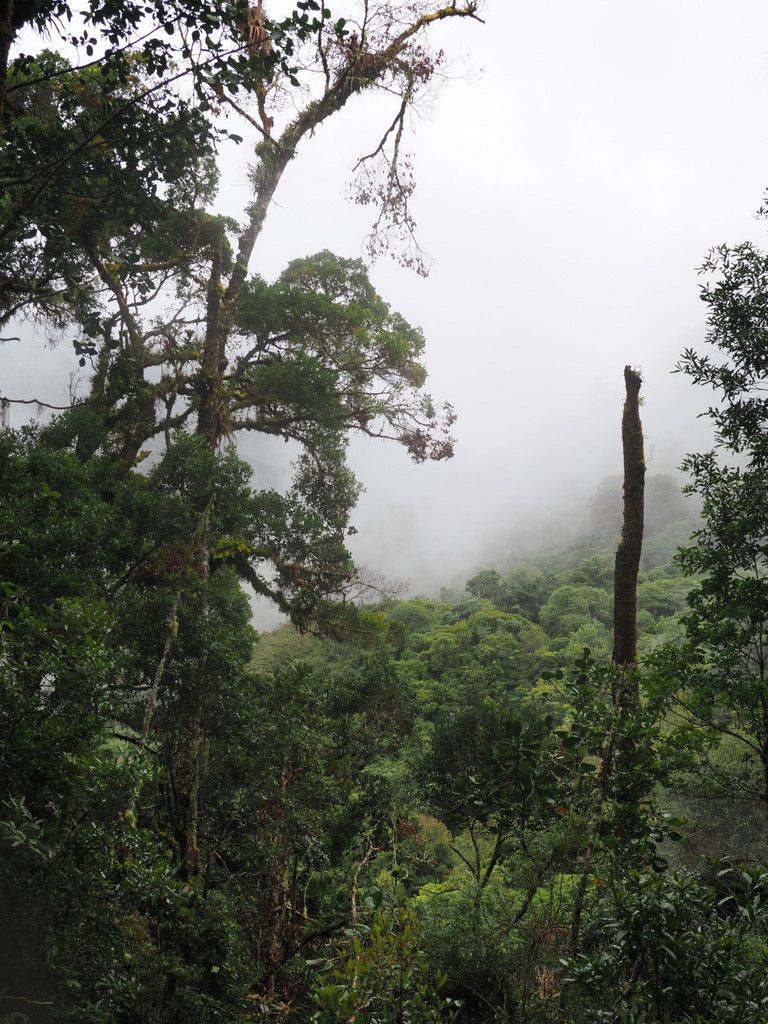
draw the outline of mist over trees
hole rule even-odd
[[[768,938],[764,908],[768,787],[768,694],[765,689],[766,257],[752,246],[715,249],[706,265],[711,354],[685,351],[679,369],[717,390],[714,450],[687,459],[693,503],[682,501],[675,478],[649,475],[645,508],[639,372],[626,367],[624,514],[620,479],[600,485],[578,536],[474,571],[455,592],[403,600],[355,566],[346,546],[361,485],[346,462],[353,433],[399,445],[416,464],[452,457],[454,411],[425,394],[424,336],[375,291],[364,262],[324,251],[295,258],[273,282],[248,271],[274,196],[308,138],[348,105],[382,92],[393,104],[356,169],[355,200],[373,211],[368,256],[390,253],[420,274],[428,268],[414,235],[411,171],[402,144],[411,104],[436,82],[447,57],[429,44],[434,24],[451,21],[462,34],[481,21],[479,3],[347,3],[339,13],[305,0],[278,17],[265,5],[91,1],[76,16],[65,3],[0,3],[1,146],[0,319],[6,332],[25,317],[76,352],[89,389],[44,423],[0,432],[0,1014],[34,1020],[159,1023],[278,1019],[331,1024],[377,1022],[763,1022],[768,1014]],[[264,486],[232,442],[242,432],[287,441],[294,475],[286,490]],[[247,141],[253,152],[249,199],[238,221],[217,211],[218,168],[227,146]],[[261,638],[252,627],[248,591],[271,601],[291,623]],[[22,54],[30,28],[44,34],[34,53]]]

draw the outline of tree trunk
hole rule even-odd
[[[8,69],[10,50],[18,31],[34,14],[34,4],[28,2],[22,3],[17,0],[0,0],[0,140],[3,136],[3,132],[8,82]]]
[[[571,930],[570,955],[577,955],[584,901],[604,812],[610,797],[610,784],[615,783],[614,797],[616,805],[626,804],[633,816],[636,796],[632,782],[635,745],[631,736],[621,735],[621,717],[639,705],[639,682],[635,670],[637,662],[636,594],[642,546],[644,518],[644,486],[645,468],[642,427],[639,414],[640,374],[626,365],[624,372],[626,395],[622,420],[622,434],[624,473],[624,513],[621,540],[616,554],[614,578],[614,641],[613,662],[618,672],[612,687],[613,706],[610,729],[601,754],[595,778],[596,797],[581,875],[575,898]]]
[[[624,370],[626,393],[622,422],[622,433],[624,472],[624,508],[622,534],[616,555],[614,579],[614,643],[613,660],[617,673],[613,688],[614,718],[616,730],[614,777],[617,821],[629,831],[636,826],[639,793],[636,778],[636,740],[633,735],[632,717],[640,702],[639,677],[637,670],[637,585],[643,540],[645,468],[642,427],[639,414],[639,394],[642,380],[640,374],[627,366]]]
[[[624,372],[626,395],[622,423],[623,460],[624,464],[624,508],[622,533],[615,560],[614,585],[614,639],[613,662],[620,670],[625,671],[635,666],[637,661],[637,583],[642,547],[644,520],[644,489],[645,467],[642,427],[639,414],[639,393],[642,380],[639,373],[626,366]]]
[[[200,873],[200,862],[197,831],[198,819],[198,799],[200,783],[200,755],[202,743],[202,710],[197,687],[193,684],[182,691],[177,725],[178,747],[174,768],[175,797],[177,822],[176,833],[180,848],[182,878],[186,883]]]
[[[11,4],[5,3],[0,11],[0,139],[2,138],[6,99],[7,95],[8,60],[11,45],[15,36],[15,32],[10,23]]]
[[[200,858],[198,844],[199,793],[206,745],[203,699],[208,682],[202,668],[181,689],[176,730],[177,739],[173,767],[176,827],[182,860],[181,871],[183,880],[188,881],[200,874]],[[199,519],[193,558],[195,569],[201,587],[199,615],[204,619],[208,611],[207,589],[209,581],[210,546],[209,539],[210,534],[209,519],[214,500],[212,496]]]
[[[452,5],[420,16],[378,51],[350,52],[346,62],[327,83],[323,96],[307,105],[277,138],[272,135],[272,120],[262,113],[262,139],[255,149],[257,160],[252,172],[255,197],[248,211],[248,222],[239,237],[235,263],[225,287],[220,274],[220,252],[215,259],[209,283],[205,347],[204,363],[198,387],[199,405],[197,432],[205,436],[214,451],[228,432],[229,409],[222,388],[222,376],[226,363],[226,346],[232,326],[234,309],[248,273],[248,265],[256,242],[262,230],[275,193],[285,171],[295,156],[300,143],[347,104],[350,99],[381,79],[402,61],[414,37],[434,23],[445,19],[468,17],[480,21],[476,13],[477,4],[470,1],[462,8]],[[378,148],[393,129],[389,128]]]

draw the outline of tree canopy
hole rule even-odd
[[[9,329],[23,316],[77,354],[88,388],[48,422],[0,432],[0,1005],[2,1016],[48,1008],[60,1019],[96,1024],[285,1020],[326,1024],[387,1020],[403,1024],[765,1021],[768,926],[764,906],[768,852],[768,697],[766,693],[766,258],[750,245],[713,251],[705,290],[714,354],[684,353],[681,369],[717,390],[715,449],[686,460],[704,520],[682,513],[673,480],[649,481],[648,549],[642,553],[644,464],[636,372],[626,367],[624,532],[616,555],[619,480],[601,484],[588,533],[570,546],[478,568],[455,593],[360,604],[361,577],[345,546],[361,485],[345,461],[352,433],[399,444],[415,462],[451,458],[454,411],[425,393],[424,336],[379,295],[364,261],[323,251],[295,259],[272,281],[250,266],[272,201],[312,132],[376,89],[392,106],[356,167],[356,200],[375,209],[368,256],[390,249],[417,272],[427,268],[413,238],[412,179],[402,145],[409,106],[435,79],[445,58],[428,45],[436,21],[478,21],[478,4],[349,0],[341,13],[304,0],[278,21],[268,5],[91,1],[75,13],[66,3],[0,2],[0,319]],[[285,442],[294,477],[283,491],[269,486],[236,450],[242,432]],[[250,198],[236,220],[218,207],[218,167],[229,144],[251,151]],[[276,604],[292,622],[266,638],[252,629],[245,586]],[[23,56],[30,29],[46,30],[45,48]]]
[[[304,139],[356,95],[377,87],[396,97],[395,120],[384,128],[371,156],[360,161],[368,198],[378,209],[378,233],[392,220],[410,236],[408,201],[412,187],[402,184],[400,143],[409,104],[431,82],[443,56],[431,53],[426,39],[430,25],[444,19],[477,19],[477,2],[441,8],[422,2],[405,10],[393,4],[362,5],[338,19],[318,3],[304,2],[281,21],[271,21],[261,5],[220,4],[201,12],[186,4],[92,4],[81,23],[64,4],[9,6],[6,15],[11,43],[24,24],[49,30],[69,24],[68,53],[87,53],[84,65],[49,49],[35,56],[17,56],[8,63],[3,148],[5,182],[0,307],[6,322],[25,314],[73,343],[82,366],[91,370],[90,389],[55,428],[56,443],[71,445],[82,457],[110,453],[114,479],[124,478],[148,451],[170,443],[173,430],[192,430],[214,450],[244,429],[283,438],[300,446],[293,487],[287,495],[263,494],[258,536],[242,542],[233,561],[258,591],[304,625],[319,599],[342,594],[353,570],[342,541],[359,489],[344,460],[350,431],[397,440],[417,462],[451,457],[454,414],[448,403],[438,410],[424,391],[423,337],[377,295],[360,260],[340,259],[327,252],[293,262],[273,284],[248,274],[249,260],[283,173]],[[254,194],[240,223],[215,213],[218,155],[224,139],[242,141],[246,132],[256,158],[250,182]],[[222,128],[225,111],[243,125],[243,137]],[[383,161],[381,186],[368,166]]]
[[[394,119],[372,143],[384,175],[366,178],[379,227],[411,225],[399,146],[409,105],[443,59],[427,45],[430,24],[445,19],[476,19],[477,5],[358,4],[341,19],[313,0],[303,0],[281,21],[256,6],[93,2],[78,14],[59,2],[0,6],[0,176],[0,319],[8,327],[24,316],[61,343],[72,343],[89,388],[46,425],[3,434],[0,467],[5,493],[0,541],[3,852],[0,887],[21,961],[51,964],[41,983],[62,1012],[83,1020],[158,1019],[167,1004],[177,1020],[212,1020],[235,1011],[250,990],[270,997],[285,959],[312,942],[300,910],[303,870],[325,865],[345,842],[343,829],[329,833],[319,815],[344,817],[343,791],[367,806],[372,835],[385,832],[388,818],[376,802],[376,776],[358,786],[362,774],[411,728],[407,712],[389,713],[388,698],[401,703],[402,684],[374,661],[329,693],[299,670],[258,684],[246,672],[255,639],[242,582],[273,602],[304,630],[375,635],[379,626],[351,600],[360,580],[344,543],[360,487],[344,460],[351,431],[400,443],[416,462],[451,457],[453,412],[425,395],[424,336],[377,294],[363,262],[323,252],[294,261],[272,283],[249,271],[250,258],[281,177],[305,138],[359,94],[378,87],[395,98]],[[236,454],[233,439],[243,429],[291,442],[294,481],[283,493],[266,486]],[[215,206],[222,146],[245,143],[256,160],[241,221],[221,215]],[[47,49],[20,55],[24,27],[45,30]],[[249,766],[260,758],[264,770],[257,782]]]

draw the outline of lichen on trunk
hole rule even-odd
[[[642,379],[639,373],[627,365],[624,370],[626,393],[622,422],[622,434],[624,473],[624,508],[622,534],[616,554],[614,577],[614,638],[613,663],[621,670],[628,670],[637,663],[637,585],[642,547],[644,523],[644,499],[645,465],[642,426],[639,413],[639,395]]]

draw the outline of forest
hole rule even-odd
[[[0,396],[3,414],[15,402],[39,409],[37,419],[0,432],[0,1021],[138,1024],[281,1020],[307,1024],[722,1024],[765,1024],[768,998],[768,256],[751,243],[713,248],[702,271],[708,348],[682,351],[677,371],[714,391],[712,449],[687,456],[680,475],[645,473],[640,371],[625,368],[626,404],[615,416],[625,461],[597,486],[579,535],[485,565],[436,596],[403,597],[352,561],[347,544],[361,487],[346,457],[354,434],[397,446],[416,464],[452,458],[455,410],[425,393],[424,336],[375,291],[368,264],[383,255],[425,274],[410,203],[415,184],[403,142],[412,103],[438,80],[447,55],[429,41],[436,23],[483,32],[478,0],[348,3],[335,13],[316,0],[300,0],[273,19],[263,4],[90,0],[76,11],[60,0],[0,1],[0,322],[5,333],[28,323],[74,353],[88,385],[63,409],[41,407],[32,366],[27,397]],[[366,261],[323,252],[297,257],[271,282],[248,270],[274,196],[316,129],[377,92],[392,104],[355,171],[353,199],[373,214]],[[288,488],[265,487],[236,444],[245,434],[283,441],[293,475]],[[222,153],[250,145],[249,197],[238,219],[216,208]],[[253,629],[249,593],[275,604],[287,624],[261,636]]]

